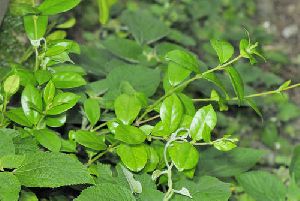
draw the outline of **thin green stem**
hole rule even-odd
[[[86,165],[88,167],[91,165],[100,158],[104,155],[109,152],[112,152],[118,144],[114,144],[112,145],[111,145],[104,151],[100,153],[88,161]]]
[[[277,94],[283,91],[285,91],[295,88],[300,87],[300,83],[296,83],[298,84],[291,85],[279,91],[278,89],[269,91],[267,91],[259,93],[251,94],[243,97],[246,98],[250,98],[259,97],[275,94]],[[216,101],[218,100],[207,98],[203,98],[205,99],[193,99],[194,102],[209,102]],[[238,97],[234,97],[232,98],[226,100],[228,101],[233,101],[238,100]]]
[[[2,127],[4,124],[6,110],[8,102],[8,96],[5,92],[3,103],[3,107],[1,113],[2,113],[1,116],[1,122],[0,126]]]
[[[195,76],[185,81],[168,91],[165,95],[161,97],[152,104],[153,105],[148,106],[144,112],[136,121],[136,125],[139,125],[140,123],[143,119],[149,112],[153,111],[156,106],[161,103],[164,99],[168,97],[183,87],[187,86],[187,85],[196,80],[201,79],[206,75],[213,72],[221,70],[239,60],[239,59],[243,57],[240,55],[235,58],[224,64],[216,66],[216,67],[206,71],[204,73],[195,75]]]
[[[105,122],[96,127],[90,130],[92,132],[94,132],[98,130],[103,127],[107,126],[108,122]]]

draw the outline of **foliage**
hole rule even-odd
[[[252,42],[247,31],[244,38],[236,45],[222,38],[233,39],[211,30],[207,24],[216,26],[212,21],[218,17],[222,4],[215,7],[204,1],[183,1],[178,8],[181,12],[187,8],[181,19],[174,19],[175,6],[170,6],[168,1],[157,1],[167,9],[160,9],[154,5],[147,11],[133,3],[118,16],[118,23],[110,35],[106,33],[112,28],[114,20],[109,18],[120,4],[114,1],[104,0],[97,0],[100,12],[99,20],[103,25],[101,29],[105,36],[93,45],[81,46],[76,42],[66,38],[63,29],[70,28],[75,24],[73,17],[59,24],[55,19],[56,15],[71,10],[79,4],[80,0],[44,0],[39,4],[14,2],[12,7],[17,14],[23,17],[24,30],[30,42],[24,61],[11,64],[6,74],[1,75],[0,112],[0,180],[0,199],[13,201],[30,197],[37,200],[36,191],[48,188],[55,188],[55,193],[49,195],[44,199],[53,200],[64,199],[85,200],[185,200],[220,201],[239,198],[239,191],[243,191],[256,200],[271,200],[278,201],[297,198],[299,186],[299,147],[295,148],[290,168],[289,184],[287,188],[279,177],[267,172],[250,170],[266,153],[255,149],[238,147],[239,135],[224,129],[219,133],[217,127],[223,117],[228,125],[231,119],[223,114],[231,107],[248,105],[261,117],[262,113],[254,98],[274,94],[281,94],[285,91],[300,86],[287,81],[274,90],[258,93],[249,93],[246,87],[249,80],[245,80],[239,67],[244,65],[246,70],[263,58],[258,43]],[[197,54],[180,46],[196,46],[196,40],[207,40],[203,48],[208,50],[210,59],[200,60]],[[192,15],[191,34],[195,39],[182,32],[185,27],[175,29],[173,25],[181,20],[185,23],[188,15]],[[196,21],[207,16],[206,31],[199,35]],[[204,98],[196,96],[203,80],[208,87],[201,94]],[[201,15],[193,9],[205,7]],[[267,143],[271,137],[267,131],[264,139]],[[141,1],[141,7],[149,5],[145,2]],[[72,54],[80,54],[82,49],[83,55],[76,57]],[[81,67],[73,63],[78,59]],[[67,191],[60,191],[58,187],[63,187]],[[282,119],[289,119],[282,113]],[[162,20],[157,19],[157,15],[162,16]],[[238,2],[237,7],[244,5]]]

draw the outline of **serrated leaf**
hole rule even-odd
[[[229,76],[233,86],[235,93],[237,96],[240,102],[244,99],[244,84],[242,78],[237,70],[233,67],[229,66],[230,67],[226,67],[226,69],[225,69]]]
[[[98,151],[103,150],[105,150],[107,146],[106,147],[105,141],[105,137],[106,136],[102,135],[97,134],[99,133],[82,130],[77,130],[75,134],[75,141],[80,144],[88,148],[90,148]]]
[[[191,73],[191,71],[184,68],[183,68],[177,64],[173,62],[169,62],[168,67],[168,77],[169,83],[173,86],[175,86],[179,84],[185,80]]]
[[[21,188],[20,182],[18,180],[12,173],[8,172],[0,172],[0,182],[1,180],[0,189],[0,200],[3,201],[18,201],[19,195]]]
[[[57,187],[70,185],[81,184],[92,184],[94,183],[92,178],[89,174],[86,167],[77,160],[65,154],[57,153],[53,153],[41,152],[39,153],[26,154],[23,162],[21,166],[15,170],[14,174],[18,178],[22,185],[29,187]]]
[[[199,71],[199,63],[197,57],[191,53],[186,51],[180,50],[175,50],[168,52],[165,57],[166,60],[172,62],[176,64],[180,67],[185,69],[191,71],[198,73]]]
[[[267,172],[261,171],[253,171],[245,173],[244,173],[238,176],[237,177],[238,182],[243,188],[247,194],[248,194],[257,201],[284,201],[285,199],[286,192],[286,188],[282,181],[279,178],[272,174]]]
[[[84,103],[84,111],[86,115],[86,116],[89,121],[91,125],[92,126],[93,126],[99,121],[100,117],[100,106],[98,101],[94,99],[87,99]]]
[[[138,98],[134,96],[126,94],[122,94],[116,99],[114,104],[116,116],[120,120],[125,124],[127,124],[127,125],[132,123],[138,115],[141,109],[141,104]]]
[[[54,15],[60,13],[65,12],[73,8],[80,3],[80,0],[63,0],[65,1],[57,0],[45,0],[37,7],[40,12],[44,15]]]
[[[222,40],[217,40],[213,39],[210,41],[212,46],[217,53],[217,54],[219,58],[220,63],[222,64],[228,61],[232,56],[234,52],[234,49],[232,45],[226,41]]]
[[[136,127],[128,125],[123,125],[121,124],[116,128],[115,133],[115,139],[119,140],[128,144],[140,144],[144,142],[147,136],[146,135],[143,131]]]
[[[124,144],[122,144],[118,146],[117,150],[117,154],[120,156],[121,160],[127,168],[129,168],[131,171],[138,172],[144,168],[147,162],[147,151],[144,145],[140,145],[132,146]]]
[[[13,139],[12,141],[13,136],[10,136],[6,129],[0,129],[0,139],[1,137],[0,144],[0,157],[7,155],[14,154],[15,152],[15,147],[13,143]]]
[[[179,98],[174,94],[165,99],[162,104],[160,108],[160,115],[162,122],[163,129],[169,132],[169,134],[173,132],[177,129],[180,124],[183,114],[183,107],[181,102]]]
[[[178,170],[181,171],[194,168],[198,163],[199,155],[198,151],[197,150],[194,146],[187,142],[173,142],[168,148],[168,152],[171,159]]]
[[[197,181],[193,181],[185,179],[182,179],[175,183],[175,188],[180,189],[183,187],[187,188],[192,197],[192,199],[189,197],[176,194],[174,200],[175,201],[186,201],[190,200],[209,201],[228,201],[231,194],[230,187],[230,185],[226,183],[222,182],[216,178],[208,176],[201,176]]]
[[[228,152],[217,151],[214,147],[201,152],[201,156],[200,161],[201,165],[199,165],[197,170],[199,175],[209,175],[219,177],[229,177],[237,175],[248,170],[252,167],[263,157],[264,153],[263,151],[249,148],[238,147]]]
[[[130,191],[126,188],[120,185],[115,184],[111,184],[105,183],[107,184],[99,184],[95,186],[86,189],[73,201],[102,201],[117,200],[115,199],[122,201],[131,201],[135,200],[135,198]]]
[[[46,129],[43,129],[39,130],[33,130],[33,133],[39,143],[44,147],[53,152],[59,152],[61,148],[61,140],[57,134],[53,131]]]
[[[124,24],[128,26],[130,32],[138,42],[138,43],[143,44],[147,43],[148,44],[160,39],[167,35],[169,32],[169,28],[161,21],[155,17],[149,12],[145,10],[137,10],[139,11],[131,12],[133,11],[128,11],[123,13],[121,19]]]
[[[211,106],[213,105],[210,105],[203,107],[197,111],[192,121],[190,128],[190,135],[194,141],[197,141],[203,139],[207,142],[210,141],[211,137],[211,132],[214,128],[216,125],[217,121],[217,117],[213,107]]]

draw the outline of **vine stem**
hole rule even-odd
[[[275,94],[282,92],[280,91],[285,91],[295,88],[300,87],[300,83],[296,83],[298,84],[291,85],[285,88],[280,90],[276,89],[276,90],[267,91],[259,93],[251,94],[243,97],[246,98],[250,98],[259,97]],[[193,99],[194,102],[205,102],[216,101],[216,100],[208,98],[203,98],[205,99]],[[238,97],[234,97],[232,98],[226,100],[228,101],[233,101],[238,100]]]
[[[145,116],[150,112],[154,110],[154,109],[158,104],[181,88],[186,86],[192,82],[196,80],[202,79],[204,76],[210,73],[217,71],[222,70],[226,67],[232,64],[242,58],[241,54],[240,56],[239,54],[237,57],[233,59],[228,62],[217,66],[211,69],[206,71],[201,74],[197,74],[193,77],[187,80],[176,86],[170,90],[163,96],[161,97],[152,104],[153,105],[148,106],[142,115],[137,119],[135,124],[138,126]]]
[[[93,132],[98,130],[103,127],[104,127],[108,124],[108,120],[107,122],[105,122],[94,128],[89,131]]]

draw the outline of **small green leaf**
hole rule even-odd
[[[51,73],[47,70],[38,70],[34,72],[35,77],[37,81],[39,84],[40,85],[41,85],[47,82],[51,79]]]
[[[54,15],[60,13],[65,12],[73,8],[79,4],[80,2],[80,0],[63,0],[65,1],[57,0],[45,0],[37,7],[40,12],[44,15]]]
[[[11,109],[4,114],[12,121],[23,126],[28,127],[32,127],[32,123],[29,121],[25,115],[23,110],[21,109],[23,108],[15,108]]]
[[[72,72],[58,72],[53,75],[52,80],[56,88],[62,88],[62,89],[79,87],[85,85],[86,83],[86,82],[82,76],[80,74]]]
[[[144,145],[138,145],[132,146],[124,144],[122,144],[118,146],[117,150],[117,154],[120,156],[121,160],[127,168],[129,168],[131,171],[138,172],[144,168],[147,162],[147,151]]]
[[[49,107],[47,111],[47,114],[50,115],[58,115],[68,110],[74,106],[77,102],[79,99],[81,97],[73,93],[67,92],[65,93],[61,93],[54,97],[52,104]]]
[[[76,18],[72,17],[71,18],[64,22],[56,26],[56,28],[63,29],[65,29],[73,27],[76,23]]]
[[[238,183],[242,186],[246,193],[248,194],[257,201],[284,201],[285,199],[286,192],[286,188],[282,181],[279,178],[272,174],[267,172],[261,171],[250,171],[252,172],[247,172],[237,176]]]
[[[12,95],[16,93],[18,91],[20,83],[20,77],[17,75],[12,75],[10,76],[4,81],[3,86],[4,92],[8,94],[8,95]]]
[[[81,164],[78,160],[71,157],[65,154],[58,153],[36,152],[37,153],[26,154],[23,162],[21,166],[14,171],[15,175],[23,186],[30,187],[57,187],[70,185],[81,184],[94,184],[93,180],[85,166]]]
[[[179,94],[178,95],[178,96],[180,99],[182,103],[184,108],[185,114],[192,116],[194,116],[196,112],[193,100],[188,96],[182,93],[181,93]]]
[[[41,95],[38,89],[37,89],[32,85],[27,85],[24,89],[21,96],[21,102],[24,113],[27,118],[32,124],[36,125],[39,121],[41,117],[41,114],[37,111],[36,110],[37,108],[40,112],[43,108],[43,104]]]
[[[0,189],[0,200],[3,201],[18,201],[19,199],[19,193],[21,190],[21,186],[19,181],[18,180],[12,173],[8,172],[0,172],[0,182],[1,180]]]
[[[256,101],[251,100],[253,99],[246,98],[245,100],[248,105],[254,110],[259,117],[261,117],[262,121],[263,120],[263,116],[261,112],[257,106],[255,102]]]
[[[179,98],[174,94],[165,99],[162,104],[160,108],[160,115],[162,122],[163,128],[166,130],[170,133],[174,132],[178,127],[180,124],[183,114],[183,107],[181,102]]]
[[[159,162],[159,156],[153,147],[149,146],[146,146],[148,156],[148,160],[146,165],[144,169],[145,172],[151,172],[155,170]]]
[[[116,128],[115,133],[115,139],[119,140],[128,144],[140,144],[144,142],[146,138],[146,134],[143,131],[136,127],[128,125],[123,125],[121,124]]]
[[[168,67],[168,75],[169,83],[173,86],[175,86],[179,84],[185,80],[191,73],[191,71],[184,68],[183,68],[177,64],[173,62],[169,62]]]
[[[106,136],[102,135],[97,134],[99,133],[82,130],[78,130],[80,131],[76,131],[75,136],[75,141],[81,145],[85,146],[85,147],[93,149],[98,151],[103,150],[105,150],[107,146],[106,147],[105,141],[105,137]]]
[[[226,69],[225,69],[228,74],[230,78],[235,92],[240,102],[244,99],[244,84],[242,78],[237,70],[233,67],[229,66],[230,67],[226,67]]]
[[[291,84],[291,80],[289,80],[285,82],[276,90],[279,92],[283,91],[284,90]]]
[[[46,105],[48,105],[52,102],[55,95],[55,91],[56,91],[55,87],[52,81],[49,81],[45,87],[43,91],[43,98]]]
[[[41,39],[45,35],[48,23],[48,16],[43,16],[31,15],[27,15],[29,16],[24,16],[24,24],[25,30],[29,39],[32,40],[37,40]]]
[[[211,106],[213,105],[209,105],[204,107],[203,107],[197,111],[192,121],[190,128],[190,135],[194,141],[198,141],[199,140],[204,139],[204,141],[209,142],[211,138],[211,132],[214,128],[216,125],[217,121],[217,117],[213,107]]]
[[[66,122],[66,113],[64,113],[59,115],[53,116],[48,116],[45,118],[46,124],[47,126],[52,127],[59,127],[63,126]]]
[[[104,183],[106,184],[99,184],[95,186],[86,189],[73,201],[102,201],[117,200],[115,199],[122,201],[131,201],[135,200],[135,198],[129,189],[128,189],[123,186],[116,184]]]
[[[192,71],[198,73],[199,71],[199,63],[197,57],[191,53],[186,51],[180,50],[174,50],[169,52],[168,52],[165,57],[166,60],[172,62],[176,64],[180,67],[185,69],[189,71]]]
[[[114,104],[116,116],[120,120],[125,124],[130,124],[135,120],[139,113],[141,109],[141,104],[138,98],[134,96],[126,94],[122,94],[116,99]]]
[[[222,40],[217,40],[213,39],[210,41],[212,46],[217,53],[217,54],[219,58],[220,63],[222,64],[226,62],[231,58],[234,53],[234,49],[232,45],[226,41]]]
[[[187,142],[173,142],[168,148],[168,152],[172,161],[174,162],[174,164],[179,171],[181,171],[194,168],[198,163],[199,155],[198,151],[197,150],[194,146]]]
[[[50,130],[46,129],[42,129],[40,130],[33,130],[33,133],[39,143],[44,147],[53,152],[59,152],[61,148],[61,140],[58,135],[54,132]]]
[[[223,138],[218,140],[214,142],[213,141],[213,146],[217,149],[221,151],[229,151],[238,146],[234,143],[238,140],[236,139]]]
[[[84,111],[86,115],[87,118],[91,124],[91,126],[93,126],[99,121],[100,117],[100,106],[97,100],[93,99],[87,99],[84,103]]]
[[[98,4],[99,12],[99,22],[102,24],[106,24],[109,19],[109,8],[110,10],[107,0],[97,0]]]

